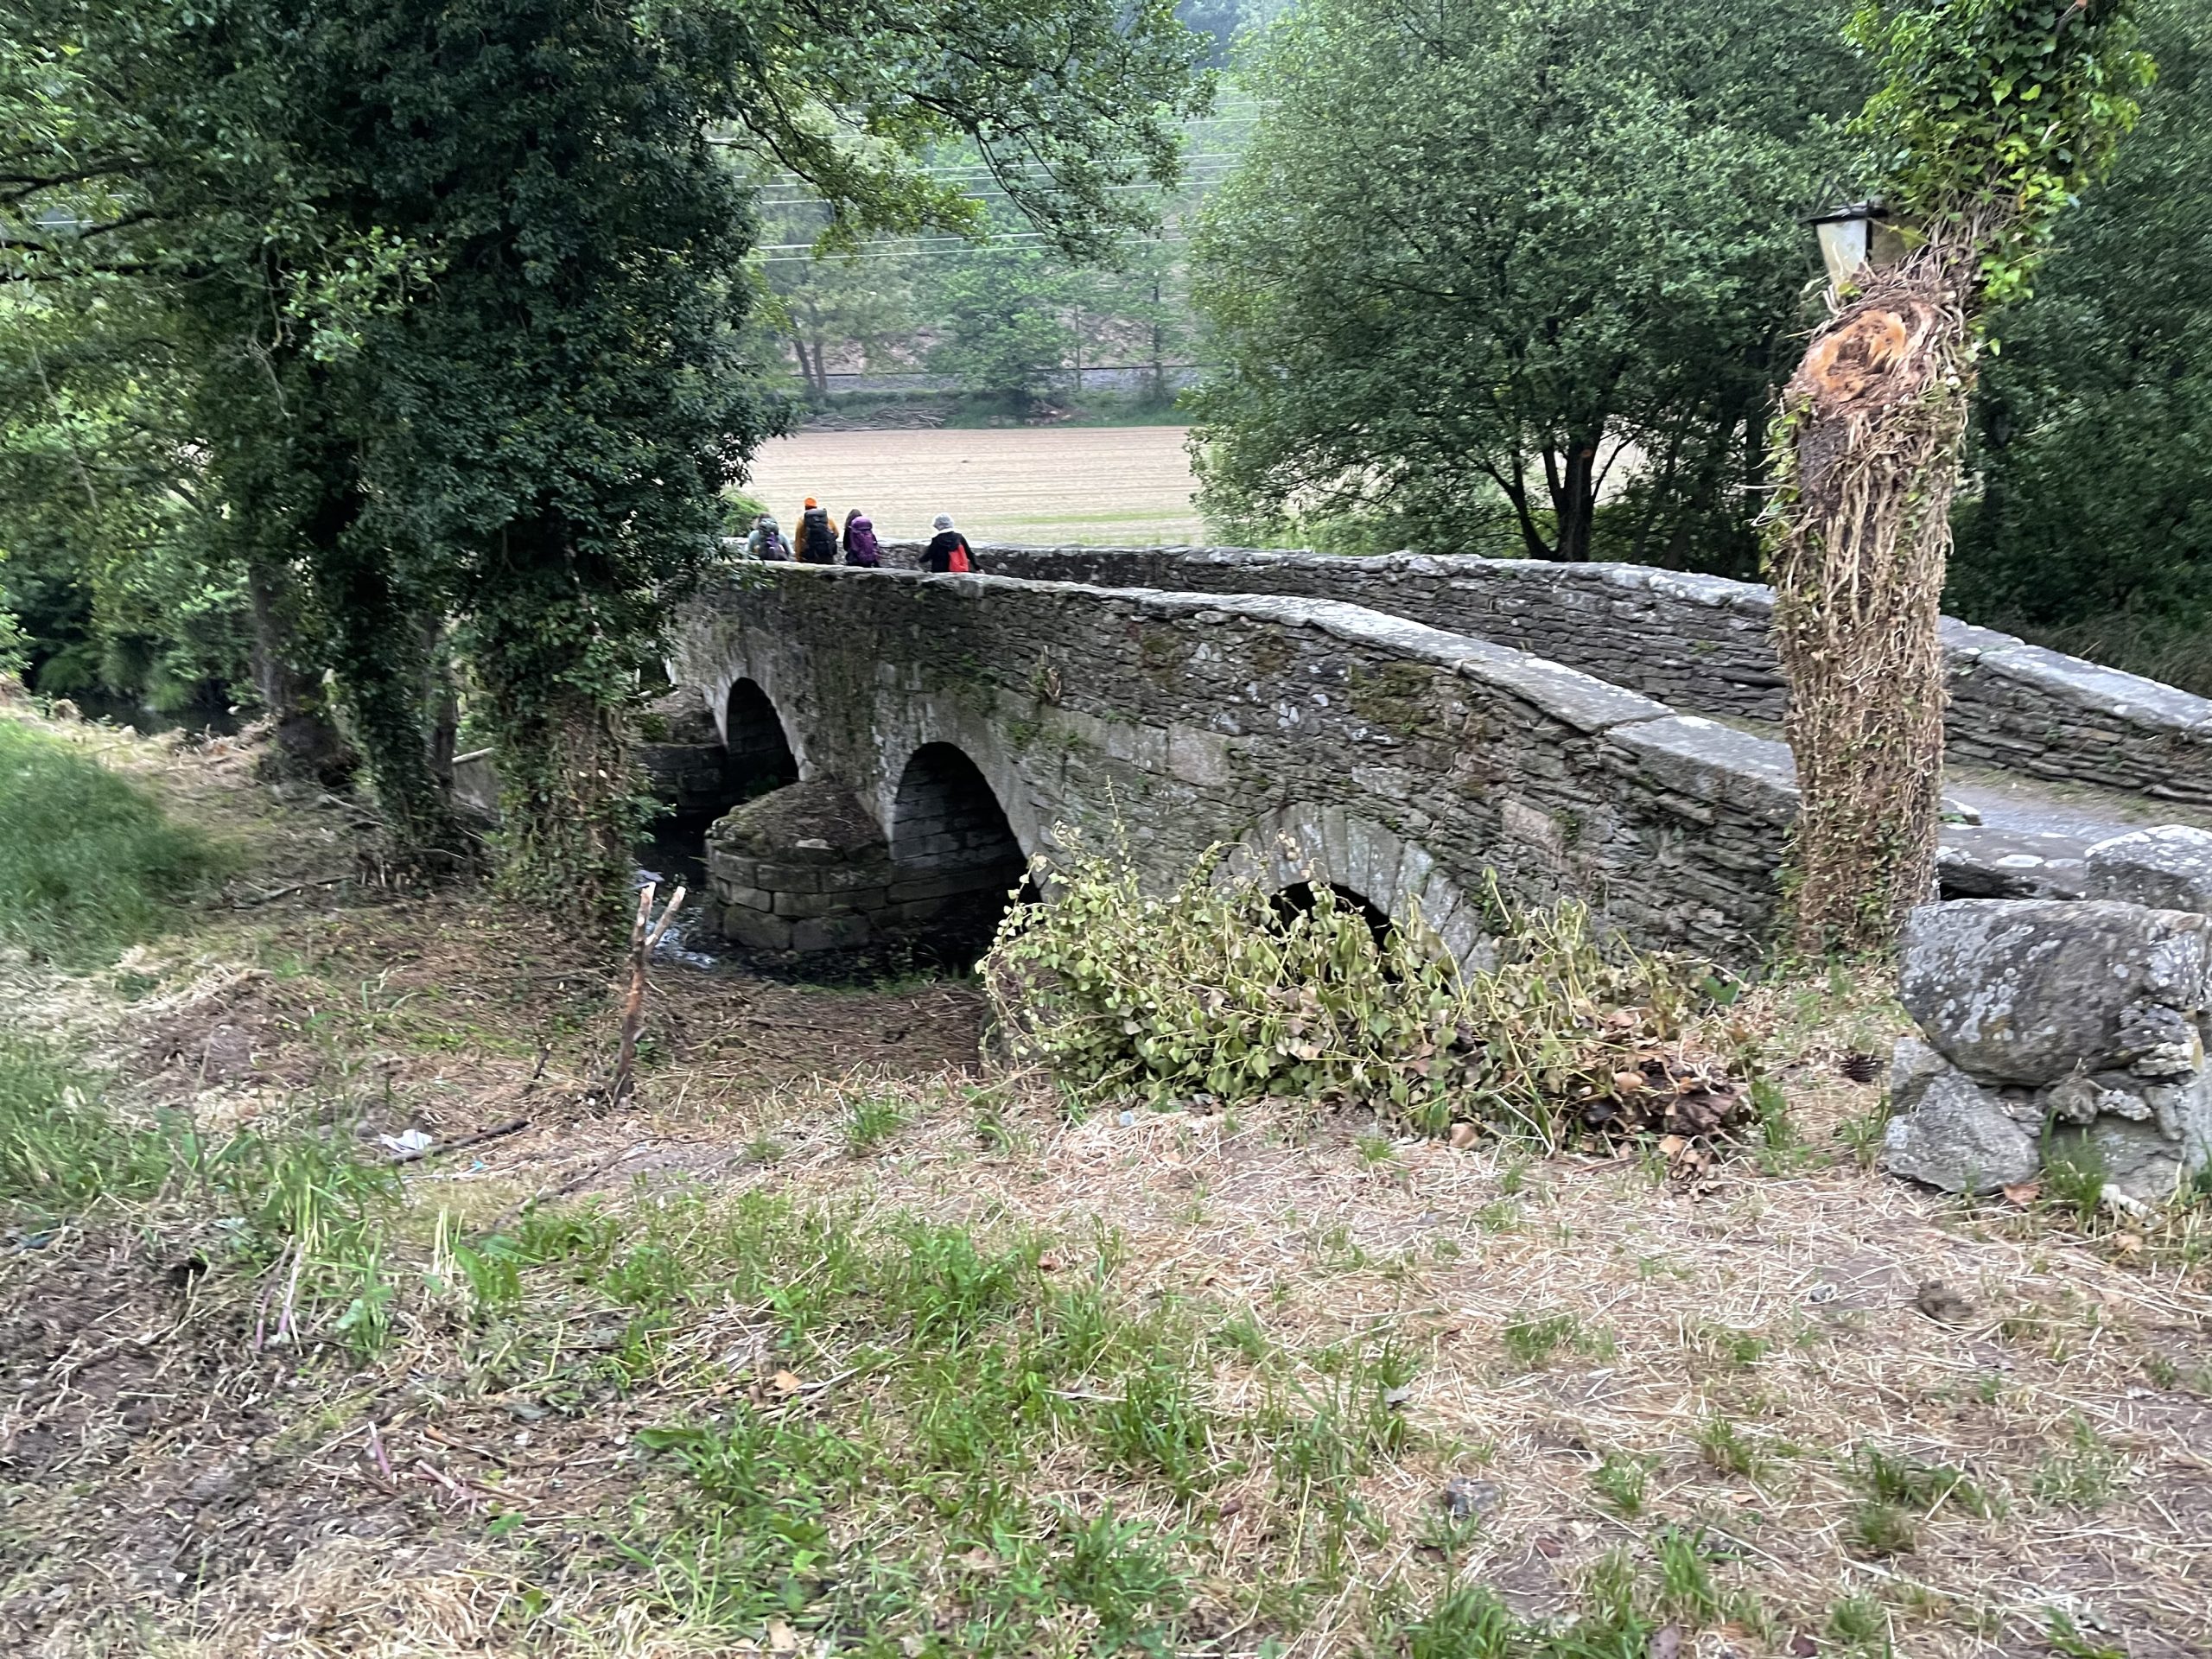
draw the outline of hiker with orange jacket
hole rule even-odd
[[[798,561],[820,564],[836,564],[838,561],[838,531],[829,512],[812,498],[807,498],[793,537]]]

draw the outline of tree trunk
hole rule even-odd
[[[449,874],[466,860],[467,849],[447,795],[432,770],[421,697],[426,673],[420,623],[395,588],[378,551],[349,546],[344,532],[358,512],[358,500],[349,493],[326,497],[302,528],[311,548],[320,608],[331,620],[339,688],[371,775],[374,794],[398,864],[430,875]]]
[[[1554,558],[1561,563],[1586,563],[1590,559],[1594,510],[1595,466],[1599,446],[1592,440],[1572,440],[1562,468],[1555,467],[1547,454],[1547,472],[1551,480],[1555,525]]]
[[[1165,407],[1169,401],[1166,380],[1164,359],[1164,331],[1160,321],[1161,301],[1161,283],[1155,276],[1151,288],[1152,308],[1149,330],[1151,377],[1153,384],[1153,400],[1157,406]]]
[[[500,761],[499,885],[508,895],[537,911],[550,924],[581,938],[607,935],[634,866],[632,847],[640,828],[634,808],[638,790],[619,713],[586,696],[554,687],[515,687],[493,697]],[[498,671],[486,664],[487,680]]]
[[[329,716],[320,683],[296,664],[292,653],[299,634],[287,575],[281,569],[257,559],[247,562],[246,571],[251,632],[250,665],[256,692],[273,723],[273,747],[261,765],[273,777],[303,779],[329,789],[344,785],[359,760]]]
[[[632,765],[622,716],[624,691],[594,659],[601,637],[588,593],[570,578],[575,562],[562,515],[550,510],[539,518],[511,524],[501,537],[505,578],[477,603],[473,616],[473,668],[498,752],[501,783],[499,881],[502,890],[563,930],[584,939],[610,937],[632,901],[632,848],[644,826],[639,809],[643,792]]]
[[[1968,266],[1931,247],[1881,272],[1861,272],[1865,285],[1818,330],[1785,391],[1770,442],[1777,487],[1768,544],[1776,594],[1775,642],[1790,690],[1787,727],[1801,788],[1795,907],[1798,942],[1808,950],[1880,950],[1892,944],[1909,910],[1933,897],[1942,781],[1945,673],[1939,637],[1940,602],[1950,542],[1949,513],[1974,375],[1974,343],[1961,300]]]
[[[799,359],[803,380],[817,400],[826,400],[828,393],[828,376],[826,367],[826,350],[817,326],[810,318],[802,324],[802,332],[794,335],[794,347]]]
[[[427,674],[424,690],[424,706],[429,718],[428,760],[432,775],[448,800],[451,799],[454,779],[454,761],[457,749],[461,706],[448,630],[443,620],[433,619],[423,625],[423,648]]]
[[[1521,466],[1521,457],[1516,455],[1512,468],[1492,471],[1484,467],[1507,499],[1515,513],[1516,526],[1522,539],[1525,556],[1534,560],[1551,560],[1554,550],[1543,538],[1530,505],[1529,493]]]

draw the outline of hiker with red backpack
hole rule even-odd
[[[836,527],[827,510],[819,506],[815,498],[807,498],[794,538],[798,562],[820,564],[836,564],[838,560],[838,537]]]
[[[870,518],[860,509],[855,508],[849,514],[843,528],[843,543],[846,564],[863,568],[878,568],[880,563],[880,551]]]
[[[925,571],[942,574],[967,574],[976,570],[973,551],[965,537],[957,531],[950,515],[938,514],[933,521],[934,536],[925,550],[922,567]]]

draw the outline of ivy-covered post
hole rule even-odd
[[[1909,251],[1878,270],[1863,264],[1829,291],[1829,314],[1785,389],[1770,434],[1775,495],[1766,519],[1766,554],[1777,594],[1776,644],[1791,691],[1787,728],[1801,785],[1795,909],[1802,948],[1858,951],[1887,948],[1909,910],[1932,896],[1942,779],[1945,674],[1938,630],[1961,442],[1990,308],[2024,292],[2062,211],[2102,168],[2132,122],[2152,65],[2136,48],[2129,0],[1871,0],[1855,14],[1850,37],[1878,63],[1883,79],[1856,124],[1876,149],[1887,203],[1908,232]]]

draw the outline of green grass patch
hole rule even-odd
[[[0,1034],[0,1203],[49,1214],[76,1214],[105,1199],[137,1200],[159,1193],[174,1170],[173,1149],[162,1136],[127,1130],[114,1120],[101,1103],[102,1080],[46,1044]]]
[[[48,1045],[0,1035],[0,1209],[32,1223],[132,1213],[154,1224],[143,1207],[161,1205],[161,1215],[212,1217],[216,1251],[253,1270],[273,1268],[284,1277],[285,1293],[269,1317],[277,1337],[294,1338],[320,1321],[335,1339],[361,1353],[373,1352],[385,1339],[397,1287],[385,1270],[388,1235],[398,1215],[402,1185],[398,1172],[381,1159],[365,1156],[349,1139],[303,1124],[248,1129],[220,1139],[204,1138],[180,1117],[136,1122],[111,1110],[104,1099],[104,1080]]]
[[[1202,1625],[1201,1603],[1230,1593],[1250,1616],[1287,1627],[1344,1594],[1381,1524],[1359,1497],[1359,1484],[1414,1444],[1405,1402],[1415,1362],[1388,1338],[1286,1351],[1244,1311],[1122,1287],[1119,1243],[810,1209],[756,1192],[733,1200],[683,1198],[618,1214],[591,1208],[528,1213],[505,1237],[442,1240],[452,1283],[472,1306],[462,1364],[484,1389],[564,1414],[587,1414],[610,1394],[722,1395],[725,1405],[675,1414],[639,1437],[648,1460],[632,1517],[607,1516],[588,1571],[636,1577],[656,1614],[753,1637],[775,1622],[856,1653],[944,1655],[1173,1652]],[[1224,1482],[1248,1494],[1256,1476],[1281,1520],[1243,1584],[1224,1589],[1204,1536]],[[762,1311],[733,1398],[727,1361],[690,1333],[733,1306]],[[1215,1370],[1227,1356],[1252,1367],[1258,1383],[1233,1408],[1218,1398]]]
[[[35,958],[76,969],[109,963],[124,948],[163,929],[177,906],[219,874],[227,861],[207,836],[168,819],[148,790],[53,737],[16,721],[0,718],[0,942],[24,948]]]

